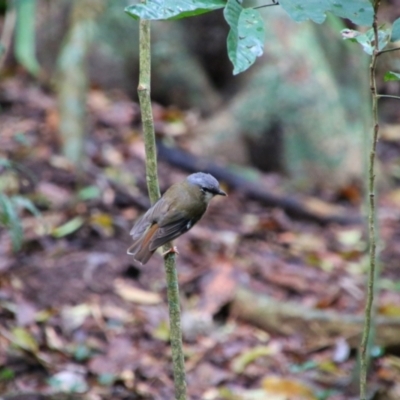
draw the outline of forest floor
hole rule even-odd
[[[0,168],[0,190],[10,196],[18,194],[29,198],[42,213],[39,218],[21,210],[24,241],[21,250],[13,251],[8,229],[0,229],[0,393],[10,399],[23,399],[66,398],[105,399],[174,399],[168,331],[168,313],[162,257],[157,253],[145,267],[136,265],[126,251],[130,244],[129,229],[148,204],[138,106],[121,94],[90,90],[88,102],[88,137],[83,172],[79,173],[60,155],[60,140],[57,134],[58,113],[54,97],[34,84],[20,79],[7,79],[0,84],[0,158],[14,161],[15,169]],[[363,224],[342,225],[334,224],[323,225],[290,217],[283,209],[267,207],[224,185],[230,197],[214,199],[201,223],[176,241],[180,254],[177,259],[183,312],[182,319],[189,399],[343,400],[357,398],[358,388],[356,354],[364,305],[366,272],[368,265],[366,232]],[[382,276],[378,284],[380,291],[376,301],[379,317],[368,385],[376,399],[400,399],[400,189],[396,183],[400,145],[400,136],[383,140],[380,149],[384,172],[390,182],[379,198],[379,221]],[[185,132],[186,113],[157,106],[155,110],[156,128],[165,135]],[[360,193],[356,187],[349,187],[340,193],[333,193],[324,198],[355,213],[360,212]],[[159,167],[162,190],[189,174],[160,161]],[[282,192],[284,177],[259,173],[257,180],[268,190]]]

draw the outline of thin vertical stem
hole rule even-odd
[[[150,29],[150,21],[146,20],[140,20],[139,37],[139,76],[138,95],[140,103],[142,124],[143,128],[146,157],[146,178],[150,201],[153,205],[160,197],[160,194],[157,169],[157,161],[155,137],[153,115],[151,105],[151,95],[150,91],[151,81],[151,76]]]
[[[175,387],[175,396],[177,400],[186,400],[186,378],[183,347],[182,339],[181,320],[180,302],[178,280],[175,258],[175,253],[167,253],[164,260],[166,273],[168,302],[169,307],[170,329],[170,337]],[[168,244],[163,247],[166,252],[172,247]]]
[[[140,47],[139,51],[140,65],[138,92],[141,110],[146,156],[146,177],[150,200],[153,205],[159,199],[160,194],[157,171],[157,163],[153,116],[152,112],[150,90],[151,83],[150,76],[151,67],[150,36],[150,21],[146,20],[140,20]],[[181,326],[180,300],[175,257],[174,253],[167,253],[165,257],[165,264],[170,324],[170,336],[175,387],[175,396],[177,400],[186,400],[186,381]],[[166,251],[171,248],[171,244],[164,245]]]
[[[367,296],[365,308],[365,319],[363,333],[360,348],[360,400],[367,400],[367,380],[369,352],[368,351],[373,311],[374,288],[375,282],[376,260],[376,241],[375,226],[376,222],[375,213],[375,161],[379,130],[378,115],[378,100],[375,75],[377,58],[379,54],[378,27],[377,20],[377,16],[380,0],[374,0],[374,14],[373,27],[375,43],[375,47],[372,56],[369,69],[370,79],[370,87],[372,99],[372,105],[373,127],[371,148],[369,157],[368,180],[368,220],[369,242],[369,265],[367,289]]]

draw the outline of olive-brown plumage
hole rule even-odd
[[[145,265],[157,248],[178,237],[193,227],[203,215],[207,208],[209,201],[216,195],[227,195],[220,189],[218,181],[212,175],[199,172],[188,176],[184,181],[172,185],[164,194],[135,224],[130,233],[134,242],[129,248],[127,253],[134,256],[134,259]]]

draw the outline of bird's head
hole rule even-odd
[[[214,196],[219,195],[226,196],[227,194],[220,188],[219,183],[212,175],[203,172],[200,172],[189,175],[186,179],[189,185],[193,186],[199,189],[202,198],[207,204]]]

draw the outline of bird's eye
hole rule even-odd
[[[205,195],[206,193],[210,194],[214,196],[214,195],[218,193],[212,188],[206,187],[200,187],[201,192]]]

